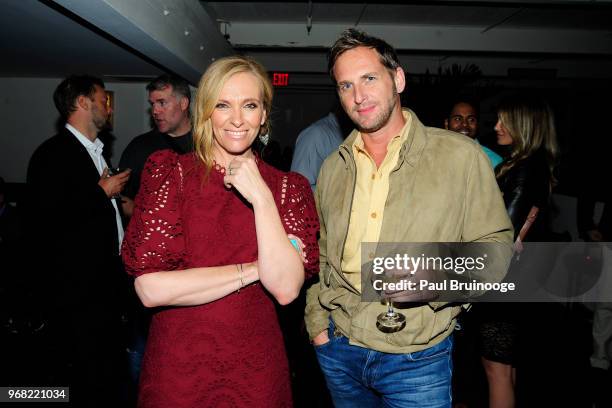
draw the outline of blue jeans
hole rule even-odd
[[[330,322],[329,335],[330,341],[320,346],[315,346],[317,357],[336,408],[383,407],[446,408],[451,407],[452,346],[453,344],[452,335],[436,345],[418,352],[403,354],[393,354],[380,352],[349,344],[348,338],[336,331],[332,321]]]

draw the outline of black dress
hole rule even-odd
[[[544,150],[541,150],[519,162],[506,173],[498,179],[498,184],[502,192],[504,201],[515,232],[515,240],[525,222],[532,207],[538,207],[539,211],[537,216],[525,237],[524,241],[547,241],[548,219],[551,176]],[[478,304],[475,310],[480,322],[479,329],[479,346],[481,355],[488,360],[512,365],[516,364],[516,353],[518,333],[518,325],[515,317],[523,314],[518,312],[520,305],[509,303],[492,303],[488,304]]]

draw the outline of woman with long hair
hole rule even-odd
[[[285,305],[297,297],[306,276],[318,272],[317,215],[308,180],[295,173],[283,173],[264,163],[251,149],[256,138],[268,133],[273,89],[266,72],[255,60],[236,56],[221,59],[213,63],[203,75],[197,91],[194,121],[194,152],[180,155],[168,150],[155,153],[148,160],[123,248],[123,256],[128,272],[135,277],[135,289],[145,306],[155,307],[144,358],[139,390],[139,407],[175,407],[218,406],[283,407],[292,405],[287,360],[274,303]]]
[[[516,96],[505,99],[498,107],[498,120],[495,126],[498,145],[509,146],[509,154],[496,169],[496,175],[507,209],[515,230],[516,239],[532,207],[538,207],[540,212],[548,210],[551,190],[556,181],[553,174],[557,163],[558,151],[553,111],[542,99],[534,97],[522,97]],[[529,230],[528,237],[532,242],[543,238],[547,221],[545,217],[539,216]]]
[[[553,112],[547,104],[539,98],[514,96],[506,99],[498,106],[498,120],[495,126],[498,145],[507,146],[508,152],[503,162],[496,167],[495,172],[504,201],[513,225],[516,239],[521,235],[521,240],[536,241],[546,240],[548,227],[547,216],[551,191],[555,181],[553,174],[558,154]],[[518,325],[515,319],[516,310],[508,310],[509,305],[489,305],[488,309],[480,325],[481,355],[489,387],[489,406],[493,408],[508,408],[516,406],[514,389],[516,376],[515,371]]]

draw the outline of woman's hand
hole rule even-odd
[[[257,271],[261,285],[282,305],[290,304],[299,294],[304,280],[304,268],[300,249],[296,250],[290,243],[272,193],[259,171],[254,157],[235,157],[228,163],[223,183],[236,189],[253,207],[256,231],[258,252]],[[297,247],[304,246],[298,242]]]
[[[261,176],[254,158],[236,157],[229,164],[224,177],[224,182],[226,186],[233,187],[250,203],[254,206],[259,205],[275,205],[271,192],[267,185]]]

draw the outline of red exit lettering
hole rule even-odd
[[[273,86],[286,86],[288,85],[289,75],[288,73],[273,73]]]

